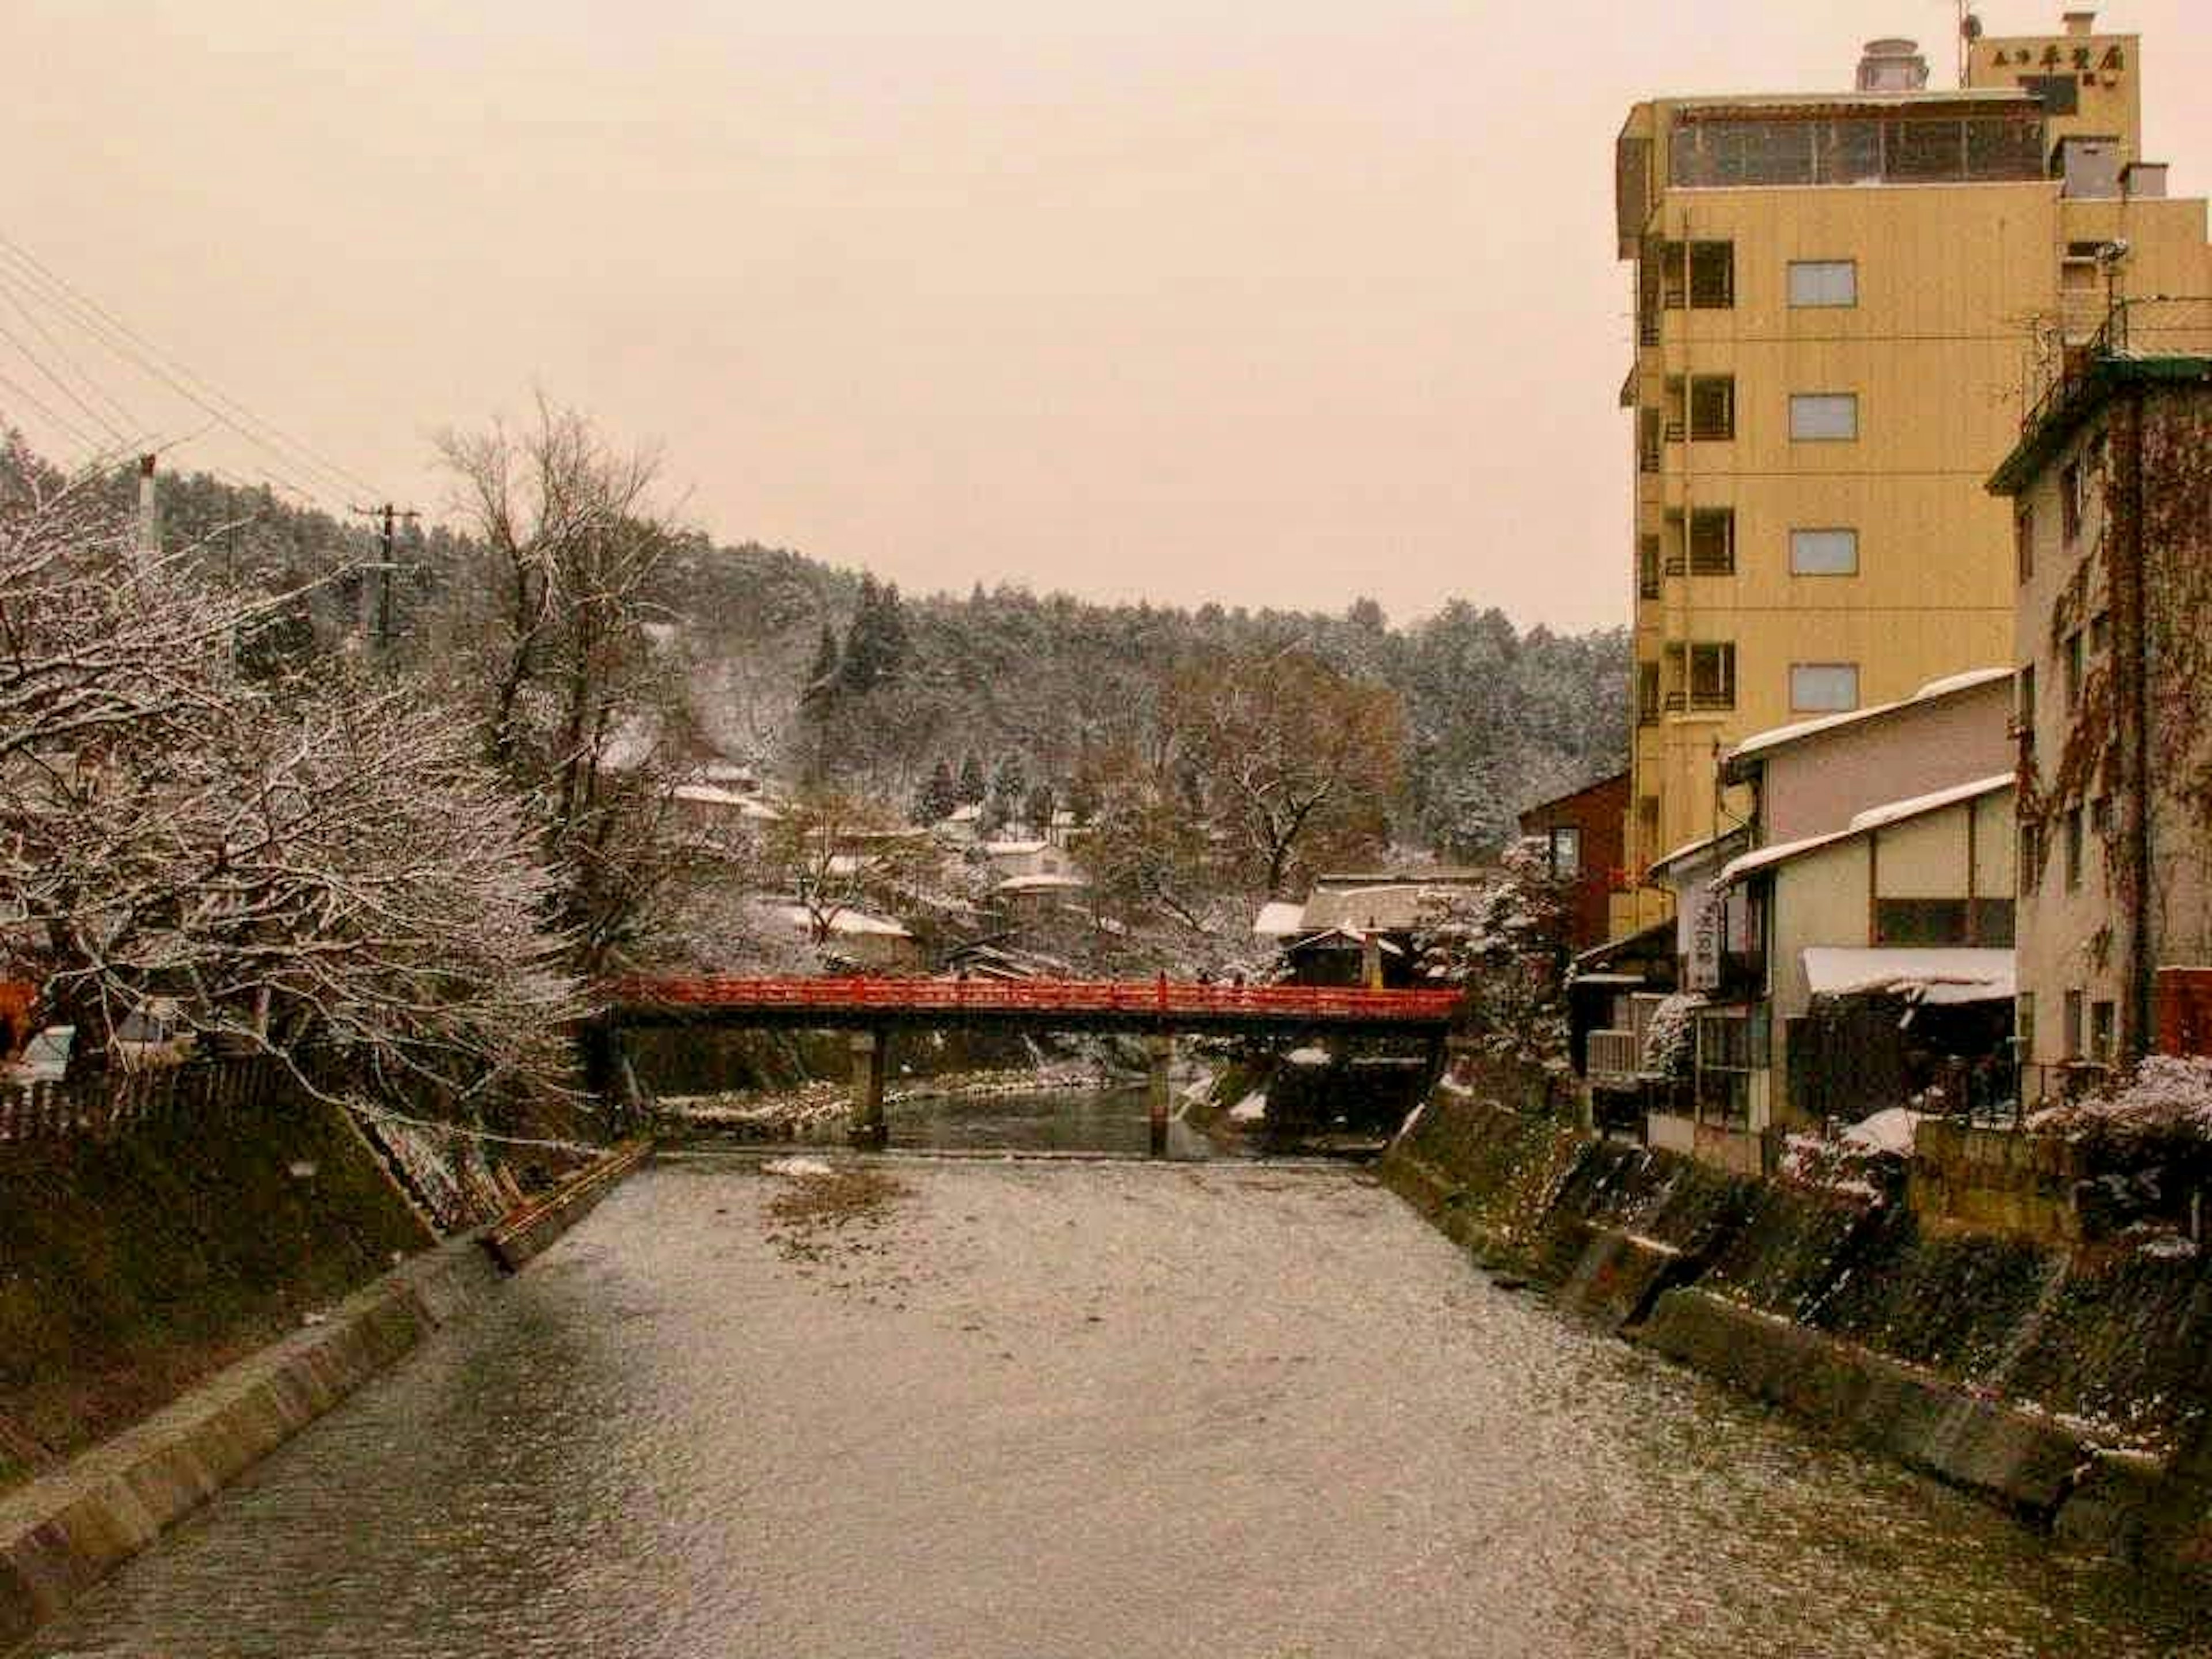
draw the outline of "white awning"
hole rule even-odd
[[[1917,993],[1921,1001],[1933,1005],[2010,1000],[2015,995],[2014,952],[2009,948],[1949,947],[1810,947],[1802,952],[1810,992],[1815,995],[1877,992]]]

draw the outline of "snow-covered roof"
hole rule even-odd
[[[910,937],[908,931],[898,921],[849,908],[840,908],[830,919],[828,930],[833,934]],[[812,918],[804,905],[777,906],[776,914],[792,925],[804,928],[811,927]]]
[[[2015,957],[2011,948],[1887,946],[1869,947],[1808,946],[1801,952],[1810,990],[1815,995],[1872,992],[1919,990],[1923,1001],[1936,1003],[2009,1000],[2015,994]]]
[[[1088,890],[1090,883],[1084,876],[1070,873],[1036,873],[1011,876],[997,884],[995,890],[1005,892]]]
[[[2008,772],[1899,801],[1878,805],[1855,814],[1845,829],[1752,850],[1730,860],[1720,872],[1716,884],[1727,885],[1747,875],[1881,828],[2012,787],[2015,779]]]
[[[1413,929],[1419,920],[1424,897],[1433,889],[1419,884],[1394,884],[1342,890],[1316,889],[1302,909],[1301,926],[1316,931],[1339,928],[1403,931]]]
[[[987,855],[993,857],[1031,856],[1049,849],[1051,842],[1042,839],[1016,841],[997,841],[982,843],[982,849]]]
[[[1853,725],[2014,677],[2010,667],[1987,667],[1958,673],[1928,682],[1905,699],[1817,717],[1758,732],[1743,738],[1729,752],[1730,760],[1765,753],[1819,733]]]
[[[1729,839],[1746,834],[1741,825],[1682,844],[1654,861],[1649,868],[1655,872],[1689,860],[1698,854],[1716,853]]]
[[[1376,933],[1371,935],[1357,928],[1328,927],[1293,940],[1284,948],[1290,951],[1335,945],[1357,947],[1364,950],[1371,936],[1382,953],[1401,957],[1407,953],[1402,947]]]
[[[1964,783],[1904,800],[1872,806],[1855,814],[1849,823],[1852,832],[1869,830],[2014,787],[2014,775],[2008,772]]]
[[[1255,935],[1279,939],[1290,937],[1298,932],[1303,924],[1305,905],[1300,901],[1271,900],[1261,906],[1251,930]]]

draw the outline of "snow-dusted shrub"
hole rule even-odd
[[[1641,1069],[1653,1075],[1676,1079],[1687,1079],[1693,1068],[1696,1012],[1705,1005],[1705,999],[1698,993],[1677,992],[1664,998],[1655,1009],[1646,1031],[1640,1060]]]
[[[2118,1142],[2176,1139],[2212,1142],[2212,1057],[2146,1056],[2133,1071],[2099,1094],[2033,1115],[2027,1126],[2037,1132]]]

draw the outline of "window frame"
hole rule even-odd
[[[1735,376],[1729,375],[1689,375],[1685,389],[1685,431],[1691,442],[1733,442],[1736,434]],[[1723,400],[1722,418],[1717,422],[1704,418],[1700,410],[1700,392],[1709,392]]]
[[[1862,707],[1860,665],[1854,661],[1791,662],[1789,668],[1789,705],[1791,714],[1819,714],[1851,712]],[[1822,673],[1849,673],[1850,701],[1845,703],[1801,702],[1799,677],[1802,674]]]
[[[1689,641],[1685,656],[1685,689],[1687,708],[1693,712],[1712,712],[1731,710],[1736,707],[1736,666],[1735,641]],[[1708,670],[1717,689],[1700,692],[1701,668]]]
[[[1789,439],[1792,443],[1854,443],[1861,441],[1863,428],[1859,395],[1856,391],[1845,392],[1807,392],[1789,393]],[[1848,408],[1850,415],[1849,431],[1808,432],[1801,423],[1801,411],[1808,411],[1815,407]]]
[[[1692,576],[1728,576],[1736,573],[1735,513],[1733,507],[1691,507],[1685,517],[1685,543],[1687,574]],[[1711,557],[1711,549],[1700,549],[1700,529],[1720,526],[1718,558]]]
[[[1688,308],[1695,310],[1724,310],[1735,308],[1735,245],[1731,240],[1693,240],[1686,244],[1686,266]],[[1713,280],[1716,252],[1723,265],[1717,282]]]
[[[1794,526],[1788,532],[1790,541],[1790,573],[1793,577],[1832,578],[1856,576],[1860,574],[1860,532],[1856,526]],[[1800,560],[1801,538],[1847,538],[1850,550],[1849,568],[1808,568]]]
[[[1788,309],[1856,309],[1859,301],[1857,259],[1789,259],[1785,273],[1785,296]],[[1848,298],[1800,297],[1799,273],[1838,271],[1848,272]]]

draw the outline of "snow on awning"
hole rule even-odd
[[[1293,936],[1301,930],[1305,906],[1302,901],[1272,900],[1264,904],[1258,912],[1252,930],[1255,935],[1279,939]]]
[[[1936,1005],[2011,1000],[2015,994],[2014,951],[2009,948],[1953,947],[1842,947],[1809,946],[1801,953],[1811,994],[1837,995],[1877,992],[1917,993],[1921,1002]]]

